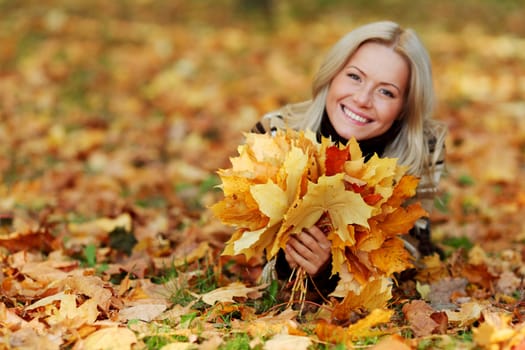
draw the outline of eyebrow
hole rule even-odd
[[[388,82],[381,82],[380,84],[388,85],[393,87],[398,90],[399,93],[401,93],[401,90],[396,84]],[[367,74],[358,67],[353,65],[348,65],[347,68],[354,68],[359,71],[359,72],[365,76],[367,76]]]

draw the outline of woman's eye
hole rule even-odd
[[[394,98],[395,97],[394,93],[387,89],[380,89],[379,92],[384,95],[390,98]]]
[[[350,79],[354,80],[359,81],[360,79],[359,75],[358,75],[354,73],[348,73],[347,75]]]

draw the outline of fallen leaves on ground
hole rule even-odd
[[[48,0],[37,2],[0,2],[0,257],[0,343],[2,348],[60,349],[168,349],[269,348],[343,346],[375,349],[473,348],[524,349],[525,304],[523,300],[525,199],[523,157],[525,142],[523,64],[525,48],[520,6],[499,7],[498,2],[470,4],[464,8],[451,1],[420,12],[371,4],[373,16],[432,12],[433,21],[413,23],[430,50],[438,100],[436,116],[448,124],[447,166],[433,219],[433,238],[445,252],[442,260],[436,255],[415,262],[416,269],[403,272],[392,280],[392,297],[379,293],[377,299],[338,299],[315,305],[302,314],[277,302],[275,286],[257,285],[264,261],[258,257],[219,256],[233,232],[215,219],[207,208],[219,199],[217,169],[225,167],[244,135],[261,115],[284,104],[307,98],[311,76],[323,52],[338,37],[367,19],[364,7],[324,12],[320,21],[296,19],[286,4],[273,11],[273,29],[260,19],[241,19],[212,2],[71,2]],[[476,16],[461,16],[461,25],[450,28],[435,21],[454,21],[448,14],[466,8]],[[515,34],[496,32],[481,19],[487,12]],[[264,208],[269,217],[275,217],[289,197],[275,194],[275,204]],[[271,184],[254,191],[254,198],[278,193]],[[327,165],[328,173],[341,171],[341,159]],[[290,158],[287,164],[293,170],[301,159]],[[397,261],[376,259],[385,268]],[[255,216],[248,221],[259,224],[267,219]],[[402,227],[404,211],[394,221]],[[362,241],[363,248],[375,245],[373,241]]]

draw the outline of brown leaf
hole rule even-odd
[[[421,300],[413,300],[403,306],[402,310],[415,336],[420,337],[427,336],[432,334],[439,328],[440,324],[435,321],[431,316],[435,311],[432,307],[425,302]]]
[[[53,235],[47,230],[40,230],[37,231],[13,232],[6,235],[0,234],[0,247],[3,247],[12,252],[27,250],[26,251],[36,250],[44,252],[48,252],[59,248],[59,243]]]
[[[469,280],[469,282],[481,285],[484,289],[490,289],[492,285],[493,281],[497,280],[497,276],[494,276],[488,269],[487,265],[476,265],[466,264],[462,269],[462,275]]]

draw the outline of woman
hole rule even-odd
[[[397,23],[385,21],[367,24],[350,32],[336,43],[326,57],[313,81],[312,100],[287,106],[278,111],[268,114],[251,131],[261,133],[274,131],[279,128],[309,129],[317,132],[318,137],[329,137],[337,143],[345,143],[353,136],[359,143],[364,155],[369,157],[375,153],[383,157],[398,158],[399,163],[408,166],[408,173],[420,177],[416,198],[421,202],[427,211],[431,210],[439,179],[443,169],[445,128],[442,124],[432,119],[434,98],[430,59],[426,50],[413,30],[401,28]],[[301,267],[314,279],[314,283],[326,295],[336,287],[337,276],[330,278],[331,264],[330,242],[319,228],[314,226],[298,235],[294,235],[275,261],[270,262],[265,269],[266,278],[275,266],[278,278],[285,279],[294,267]],[[417,257],[433,253],[435,249],[430,240],[429,218],[419,220],[410,233],[412,240],[408,237],[406,246]]]

